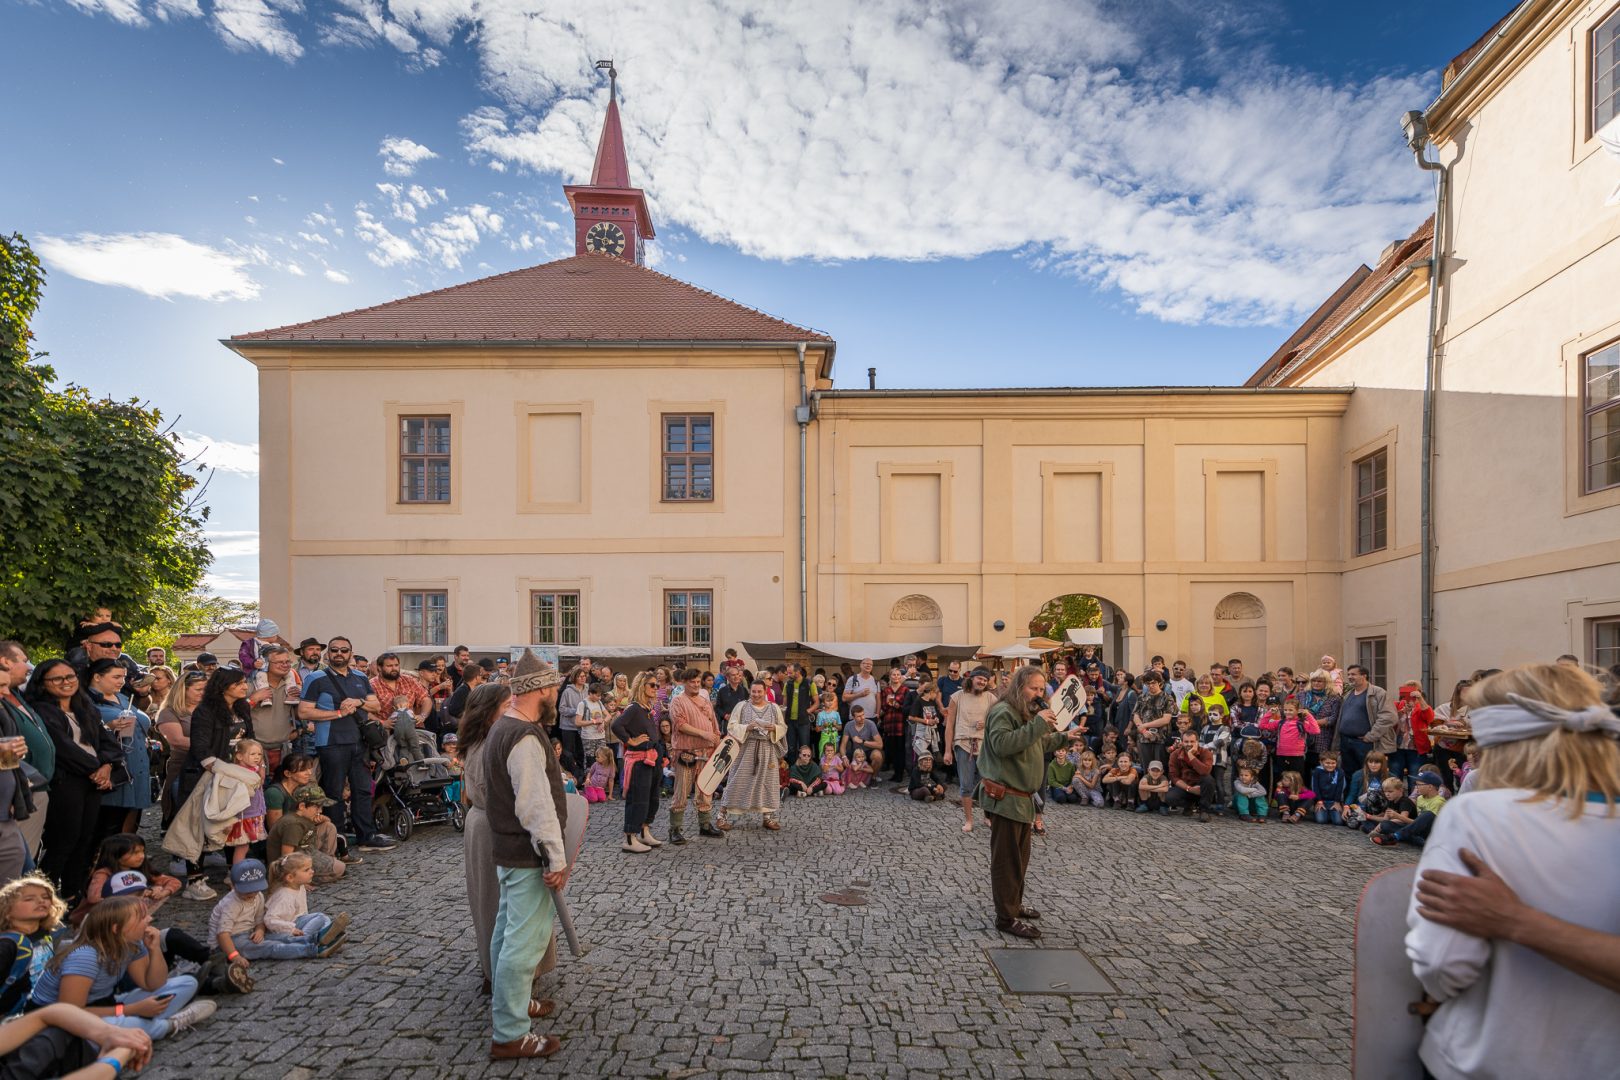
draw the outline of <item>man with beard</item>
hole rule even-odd
[[[300,682],[307,682],[308,678],[320,672],[325,645],[316,638],[308,637],[300,642],[297,651],[297,671]]]
[[[674,789],[670,812],[670,842],[678,847],[688,842],[682,832],[686,803],[695,790],[695,779],[722,738],[713,704],[703,690],[701,673],[694,669],[687,669],[679,676],[684,685],[684,692],[672,698],[670,703],[671,737],[671,755],[674,759]],[[695,799],[699,821],[699,836],[723,839],[724,834],[712,824],[712,796],[696,789]]]
[[[531,998],[534,974],[551,940],[555,906],[551,890],[564,889],[570,872],[564,841],[566,806],[560,767],[543,732],[554,722],[561,675],[527,649],[514,667],[510,684],[512,695],[505,714],[492,725],[481,750],[487,781],[487,814],[499,887],[499,902],[491,940],[492,1026],[491,1060],[548,1057],[561,1048],[555,1035],[536,1036],[530,1029],[532,1021],[552,1014],[555,1002]]]
[[[417,757],[413,750],[425,741],[429,744],[423,749],[430,756],[436,752],[431,734],[423,731],[434,704],[431,693],[418,677],[403,672],[400,658],[394,652],[379,654],[371,680],[372,691],[381,707],[376,717],[394,730],[396,743],[403,757]],[[404,707],[409,710],[414,721],[414,730],[401,719],[397,724],[393,719],[401,697],[405,700]]]
[[[320,765],[320,782],[327,796],[335,801],[328,815],[342,834],[346,817],[351,818],[361,851],[387,851],[397,846],[393,840],[378,833],[372,815],[372,779],[356,713],[361,709],[379,709],[368,679],[351,669],[352,643],[342,635],[332,637],[328,646],[328,666],[305,680],[297,715],[300,720],[314,723],[316,755]],[[343,800],[345,782],[349,787],[350,801],[347,807]]]

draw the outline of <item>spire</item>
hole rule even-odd
[[[591,182],[592,187],[631,188],[627,157],[624,147],[621,123],[616,98],[616,70],[612,68],[611,61],[603,61],[598,66],[607,65],[610,77],[610,99],[597,151]]]

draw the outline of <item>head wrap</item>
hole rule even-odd
[[[509,685],[511,692],[514,697],[542,690],[560,684],[562,680],[560,674],[548,663],[542,660],[531,650],[525,649],[513,670]]]
[[[1620,716],[1604,705],[1592,705],[1579,710],[1570,710],[1515,694],[1508,694],[1510,704],[1492,705],[1470,710],[1468,716],[1475,741],[1481,748],[1540,737],[1560,728],[1574,732],[1598,732],[1620,739]]]

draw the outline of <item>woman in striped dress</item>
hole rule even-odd
[[[763,827],[772,831],[781,829],[777,816],[780,804],[779,762],[785,750],[786,726],[779,707],[769,700],[764,679],[756,679],[750,689],[750,698],[734,707],[728,722],[728,732],[742,741],[742,749],[736,764],[726,777],[726,788],[720,819],[716,823],[721,830],[732,828],[729,818],[732,813],[762,813]]]

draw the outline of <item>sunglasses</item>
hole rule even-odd
[[[120,648],[122,644],[120,640],[106,641],[91,640],[86,642],[87,645],[94,645],[106,648]]]
[[[353,649],[339,647],[329,647],[328,652],[334,654],[351,654]]]

